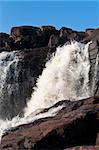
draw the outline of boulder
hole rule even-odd
[[[81,32],[75,31],[69,28],[63,27],[60,29],[60,36],[59,34],[60,38],[60,46],[62,43],[62,45],[66,43],[67,41],[71,41],[70,42],[74,40],[79,41],[77,42],[82,42],[82,40],[88,35],[84,32]]]
[[[99,44],[99,29],[86,29],[85,34],[86,32],[86,36],[82,41],[82,42],[87,43],[90,41],[94,42],[95,40],[97,42],[98,46],[99,46],[98,42]]]
[[[16,46],[16,47],[21,49],[22,48],[31,48],[36,47],[37,37],[38,33],[40,30],[40,28],[29,26],[20,26],[16,27],[13,27],[11,30],[11,34],[10,34],[12,38],[13,39]]]
[[[55,27],[48,25],[46,26],[42,26],[40,27],[41,31],[47,31],[45,32],[49,31],[53,31],[52,32],[56,30]]]
[[[0,33],[0,47],[5,47],[5,43],[8,41],[9,37],[9,35],[5,33]]]
[[[90,37],[93,33],[95,29],[91,28],[87,28],[85,31]]]
[[[74,35],[74,40],[79,41],[77,42],[82,42],[85,37],[86,39],[87,35],[85,32],[80,32],[74,31],[75,37]]]
[[[62,109],[58,111],[56,115],[52,117],[49,117],[37,120],[34,122],[29,124],[21,125],[20,126],[9,131],[2,137],[1,142],[1,149],[7,150],[9,149],[13,150],[14,149],[23,149],[21,150],[30,149],[36,150],[43,149],[41,150],[48,149],[57,149],[62,150],[70,147],[84,145],[96,145],[99,137],[98,135],[99,133],[99,97],[91,97],[93,98],[89,98],[82,100],[74,102],[67,101],[63,101],[59,102],[53,106],[43,111],[42,113],[46,112],[53,108],[57,108],[58,106],[65,105]],[[96,147],[98,146],[93,146]]]
[[[19,49],[26,48],[30,48],[43,47],[48,45],[48,42],[51,35],[52,34],[56,33],[58,31],[54,28],[56,27],[50,26],[43,26],[39,27],[27,26],[20,26],[16,27],[13,27],[11,30],[10,36],[14,41],[14,48]]]
[[[72,29],[64,27],[63,26],[60,30],[60,37],[64,36],[64,37],[68,34],[72,33],[74,31]]]
[[[7,43],[9,39],[9,34],[4,33],[0,33],[0,52],[6,49],[7,49]]]
[[[41,37],[39,41],[40,41],[40,46],[46,46],[47,44],[47,47],[50,39],[50,36],[54,34],[57,34],[59,32],[54,28],[56,27],[50,26],[42,26],[40,27],[41,31]]]
[[[60,42],[59,40],[60,45],[62,45],[66,43],[67,41],[71,41],[73,39],[74,35],[73,31],[72,30],[72,29],[64,27],[63,27],[59,30],[60,34],[59,33],[60,40],[59,38]]]
[[[6,37],[6,41],[5,42],[5,38],[1,39],[3,38],[0,38],[1,40],[0,40],[3,47],[4,45],[5,49],[8,49],[15,50],[20,49],[42,47],[47,46],[51,47],[51,45],[55,47],[60,46],[64,44],[69,41],[76,40],[76,41],[86,43],[90,41],[90,40],[94,41],[98,41],[96,42],[99,43],[98,40],[99,40],[98,38],[99,32],[98,34],[99,29],[92,29],[90,28],[85,30],[85,32],[75,31],[69,28],[63,27],[59,30],[56,30],[56,28],[52,26],[43,26],[39,27],[27,26],[15,26],[17,27],[12,27],[10,34],[11,35],[7,37],[7,34],[5,33],[1,33],[1,35],[1,37],[5,37],[4,36]],[[2,34],[6,34],[4,35],[2,35]]]

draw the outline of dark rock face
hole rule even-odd
[[[89,54],[91,66],[90,69],[90,85],[92,86],[91,93],[93,91],[94,96],[95,95],[99,95],[99,29],[98,29],[96,30],[95,30],[91,32],[90,39],[92,42],[89,47]]]
[[[50,37],[48,45],[49,48],[57,47],[59,44],[59,37],[56,33],[56,35],[54,34],[53,33]]]
[[[20,48],[18,49],[27,48],[32,48],[38,46],[36,44],[38,36],[40,29],[35,27],[29,26],[21,26],[19,27],[13,27],[11,30],[11,36],[14,41],[14,44],[15,48]]]
[[[10,52],[8,53],[6,59],[1,63],[3,64],[1,68],[1,71],[5,65],[10,61],[14,61],[14,57],[13,59],[12,56],[11,52],[15,51],[13,56],[18,58],[18,62],[13,62],[10,65],[6,78],[4,85],[4,89],[2,90],[2,94],[0,98],[0,117],[5,119],[6,118],[11,118],[19,113],[20,114],[22,114],[22,111],[25,105],[27,100],[31,96],[31,92],[33,87],[35,84],[36,80],[40,74],[41,74],[47,59],[50,54],[56,51],[56,47],[58,46],[62,46],[64,43],[69,42],[73,40],[77,40],[77,41],[86,43],[90,41],[92,41],[92,45],[91,43],[89,49],[90,65],[91,63],[90,72],[90,84],[92,96],[95,95],[99,96],[99,29],[88,29],[87,28],[85,32],[78,32],[73,30],[69,28],[63,27],[59,30],[56,30],[55,27],[51,26],[34,27],[30,26],[21,26],[17,27],[12,27],[11,31],[10,35],[9,35],[5,33],[0,33],[0,52],[4,52],[5,51]],[[13,107],[15,104],[16,108],[14,110]],[[6,106],[7,101],[10,102]],[[19,105],[20,103],[20,107],[19,109]],[[12,111],[12,113],[9,112]]]
[[[60,29],[60,31],[59,38],[60,36],[59,40],[60,42],[58,43],[62,45],[68,41],[73,40],[74,36],[74,34],[72,30],[72,29],[67,28],[63,27]]]
[[[55,27],[51,26],[43,26],[39,27],[27,26],[16,26],[18,27],[13,27],[11,30],[10,37],[8,34],[4,33],[0,33],[0,47],[5,47],[5,43],[8,44],[9,48],[9,49],[13,50],[17,49],[17,50],[26,48],[30,48],[41,47],[50,45],[51,48],[51,44],[49,44],[50,42],[52,43],[52,47],[62,45],[68,41],[77,40],[75,41],[81,42],[85,42],[85,43],[91,40],[98,42],[99,42],[99,29],[86,29],[86,31],[84,32],[78,32],[73,30],[69,28],[63,27],[59,30],[56,30]]]
[[[4,50],[2,49],[6,49],[7,47],[7,43],[9,40],[9,35],[5,33],[0,33],[0,52]]]
[[[92,35],[95,29],[91,28],[88,28],[88,30],[87,28],[85,32],[90,36]]]
[[[1,70],[4,68],[7,63],[6,69],[8,66],[7,73],[4,79],[5,81],[3,84],[4,87],[0,89],[2,93],[0,96],[0,117],[4,119],[9,118],[9,119],[19,114],[20,115],[22,115],[23,108],[25,107],[26,103],[30,96],[32,91],[32,89],[35,84],[37,77],[41,74],[42,70],[44,67],[46,60],[48,49],[49,48],[45,47],[41,49],[39,48],[37,49],[20,51],[10,52],[6,54],[6,52],[5,51],[6,57],[2,63],[3,67],[2,65]],[[2,76],[0,79],[0,82],[2,82]]]
[[[13,27],[11,30],[11,37],[14,41],[14,46],[17,50],[18,47],[18,49],[27,48],[31,48],[40,47],[47,46],[50,36],[50,35],[55,33],[56,32],[57,32],[55,28],[56,27],[48,26],[42,26],[41,28],[29,26],[21,26],[17,27]]]
[[[93,98],[94,97],[79,101],[74,102],[66,101],[62,101],[58,103],[54,106],[52,107],[56,107],[59,106],[63,104],[66,106],[61,110],[53,117],[37,120],[34,122],[26,125],[22,125],[4,135],[2,138],[1,145],[1,149],[6,149],[4,150],[12,149],[10,150],[17,149],[23,149],[21,150],[30,149],[36,150],[43,149],[58,149],[60,150],[79,145],[98,145],[99,137],[99,97]],[[46,111],[50,110],[50,108],[47,110]]]

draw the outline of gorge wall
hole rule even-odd
[[[21,117],[23,113],[23,109],[26,105],[26,103],[31,96],[32,89],[36,82],[36,80],[40,74],[41,74],[46,62],[50,57],[51,54],[56,51],[56,47],[64,45],[64,44],[72,41],[75,40],[82,43],[87,43],[91,41],[93,41],[92,42],[89,47],[89,51],[90,63],[91,66],[89,75],[90,79],[89,85],[90,83],[90,92],[93,94],[90,96],[99,96],[99,29],[87,29],[83,32],[74,31],[74,30],[64,27],[63,27],[59,30],[58,31],[55,27],[49,26],[36,27],[28,26],[21,26],[17,27],[13,27],[11,30],[10,35],[5,33],[0,33],[0,70],[1,74],[0,79],[0,118],[5,119],[7,118],[10,119],[19,114]]]

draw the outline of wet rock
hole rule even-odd
[[[4,53],[6,54],[6,58],[3,63],[3,65],[0,69],[3,70],[6,65],[7,69],[7,73],[5,77],[5,81],[3,84],[4,87],[2,88],[0,87],[2,94],[0,94],[0,118],[7,119],[7,118],[11,119],[13,117],[17,115],[22,115],[23,113],[23,108],[25,107],[27,99],[28,101],[29,99],[33,90],[33,86],[34,86],[39,75],[41,74],[45,64],[48,51],[48,47],[42,47],[44,48],[29,49],[20,51],[16,51],[8,53]],[[1,76],[0,78],[0,82],[4,82],[1,80],[3,80]],[[8,62],[8,66],[7,64]]]
[[[89,51],[90,63],[90,80],[91,94],[93,91],[93,95],[99,95],[99,29],[95,29],[97,30],[92,30],[91,34],[90,35],[90,41],[92,41],[92,42],[89,47]]]
[[[41,149],[58,149],[62,150],[70,147],[84,145],[96,145],[99,137],[98,135],[99,133],[99,97],[94,98],[92,97],[93,98],[88,98],[81,101],[72,102],[68,101],[62,101],[58,103],[53,107],[55,107],[59,106],[63,104],[66,106],[61,110],[53,117],[49,117],[44,119],[36,120],[35,122],[17,127],[17,128],[7,133],[3,136],[1,141],[1,145],[0,145],[2,150],[5,149],[5,150],[10,149],[23,149],[21,150],[30,149],[38,150]],[[50,110],[50,108],[47,110],[46,111]],[[98,146],[93,146],[96,147]]]
[[[99,47],[99,29],[97,29],[95,30],[94,31],[92,35],[92,41],[96,41]]]

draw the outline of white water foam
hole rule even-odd
[[[47,62],[46,67],[43,71],[42,74],[37,81],[36,88],[35,86],[34,91],[32,94],[31,100],[28,102],[27,107],[25,110],[25,116],[27,116],[33,112],[34,111],[49,107],[53,105],[57,102],[61,100],[67,99],[74,100],[82,99],[90,96],[90,92],[88,82],[89,84],[89,74],[90,64],[89,59],[88,48],[89,44],[83,44],[76,42],[72,42],[71,44],[65,45],[62,47],[58,47],[56,52],[55,57],[53,54],[53,57]]]
[[[15,54],[17,53],[14,51],[12,52],[1,52],[0,55],[0,98],[2,98],[2,92],[4,89],[4,87],[6,83],[4,82],[6,82],[6,78],[8,75],[10,66],[13,64],[15,64],[17,67],[17,63],[19,59],[18,60],[18,56],[17,58]],[[10,92],[10,86],[9,88],[9,94]],[[17,70],[16,73],[17,75]]]
[[[9,131],[10,130],[20,125],[25,124],[31,123],[34,122],[34,121],[42,118],[51,117],[55,116],[58,112],[58,111],[62,109],[65,105],[63,103],[63,105],[53,108],[52,108],[48,111],[43,113],[37,114],[39,115],[34,115],[32,114],[26,117],[21,118],[18,116],[15,117],[11,120],[5,120],[7,121],[0,120],[0,140],[1,142],[2,135]]]

